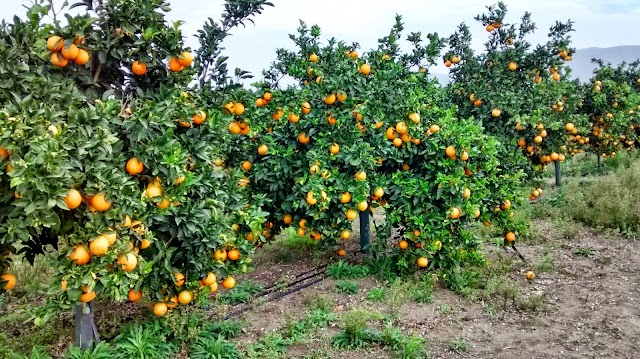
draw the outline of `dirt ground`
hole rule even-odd
[[[329,279],[278,300],[260,305],[243,316],[249,342],[285,325],[288,320],[301,318],[307,309],[309,302],[321,296],[333,303],[335,313],[340,314],[354,308],[378,311],[398,310],[399,316],[397,325],[407,333],[416,333],[427,340],[432,358],[637,358],[640,352],[640,242],[596,232],[580,227],[568,236],[562,225],[538,220],[535,224],[539,238],[518,247],[529,263],[521,263],[521,269],[509,276],[524,298],[539,299],[534,309],[523,309],[508,302],[505,308],[502,300],[490,303],[467,299],[440,286],[435,290],[433,303],[425,304],[409,301],[401,304],[399,308],[389,308],[387,304],[366,301],[367,289],[384,286],[375,279],[367,278],[359,281],[359,292],[354,295],[340,294],[335,289],[335,282]],[[330,341],[338,330],[338,323],[317,333],[310,341],[290,347],[286,357],[295,358],[312,357],[315,352],[323,352],[322,358],[391,358],[390,354],[382,348],[376,347],[360,351],[334,349]],[[293,275],[302,268],[310,268],[307,257],[283,264],[271,263],[269,258],[258,256],[257,261],[268,261],[268,265],[256,264],[260,271],[249,276],[269,285],[269,278],[276,278],[284,274]],[[525,280],[524,272],[541,258],[542,253],[549,253],[553,261],[549,271],[538,273],[536,279],[530,283]],[[488,257],[494,257],[500,249],[492,248]],[[462,343],[459,347],[451,343]]]

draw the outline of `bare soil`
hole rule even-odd
[[[586,228],[579,228],[567,238],[566,230],[560,225],[538,220],[535,224],[539,237],[529,243],[520,244],[519,250],[525,257],[528,263],[521,263],[520,270],[509,275],[513,284],[520,292],[520,302],[529,300],[536,305],[524,306],[497,298],[493,303],[467,299],[441,286],[435,290],[433,304],[422,304],[408,300],[391,309],[390,303],[374,303],[366,300],[366,293],[371,288],[384,285],[372,277],[359,281],[359,292],[355,295],[338,294],[334,281],[329,279],[278,300],[262,304],[242,317],[247,331],[243,345],[247,345],[268,333],[284,326],[288,320],[299,319],[304,315],[310,302],[322,296],[333,303],[337,315],[356,308],[382,312],[397,311],[399,320],[395,323],[407,333],[417,334],[428,340],[431,358],[637,358],[640,352],[640,242],[628,240],[615,235],[594,232]],[[339,323],[314,335],[307,342],[290,347],[286,357],[295,358],[312,357],[316,353],[324,353],[317,358],[392,358],[384,348],[374,347],[357,351],[335,350],[331,344]],[[291,275],[310,269],[309,258],[301,257],[286,263],[275,263],[267,256],[259,256],[256,264],[259,271],[249,275],[253,279],[259,279],[267,284],[286,274]],[[548,253],[553,259],[550,271],[537,273],[535,280],[527,283],[524,272],[533,269],[544,253]],[[488,248],[489,257],[499,259],[500,248]]]

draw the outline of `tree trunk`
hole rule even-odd
[[[75,335],[76,346],[77,345],[84,350],[88,348],[95,343],[99,343],[99,336],[94,322],[93,309],[93,305],[91,301],[90,303],[76,305],[75,312],[75,322],[76,326]]]
[[[370,239],[371,235],[370,228],[370,217],[368,209],[364,211],[361,211],[359,215],[360,229],[360,245],[363,252],[368,254],[370,249]]]

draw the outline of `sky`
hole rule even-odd
[[[483,26],[474,20],[474,16],[484,11],[486,6],[493,4],[498,0],[465,0],[447,1],[415,0],[270,0],[276,6],[268,8],[254,19],[255,25],[248,23],[246,28],[236,28],[224,44],[231,68],[240,67],[257,75],[275,59],[275,50],[282,47],[291,48],[293,44],[287,35],[295,32],[301,19],[309,25],[320,25],[324,39],[335,37],[348,43],[358,42],[364,50],[377,47],[377,39],[386,35],[393,24],[395,14],[402,14],[405,25],[405,36],[410,32],[437,32],[441,36],[449,36],[461,22],[466,22],[471,28],[475,48],[481,49],[487,35]],[[579,49],[589,47],[609,47],[623,45],[640,45],[639,29],[640,0],[505,0],[509,11],[506,22],[517,22],[525,11],[530,11],[538,29],[530,41],[537,43],[545,42],[549,27],[557,20],[564,21],[568,19],[575,21],[575,31],[572,35],[573,46]],[[182,27],[187,47],[197,47],[196,32],[208,18],[218,19],[223,9],[224,0],[170,0],[172,12],[167,15],[169,20],[182,20],[186,22]],[[20,0],[0,0],[3,7],[1,18],[10,19],[15,15],[24,16],[25,10],[23,5],[31,2]],[[441,65],[431,71],[437,73],[446,73],[446,68]]]

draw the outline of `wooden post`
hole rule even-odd
[[[559,187],[561,186],[561,171],[560,162],[556,160],[555,162],[554,160],[555,172],[555,176],[556,186]]]
[[[76,305],[75,310],[75,322],[76,326],[75,331],[75,340],[77,345],[84,350],[88,348],[94,344],[99,342],[99,338],[94,321],[93,310],[93,305],[91,301],[90,303]]]

